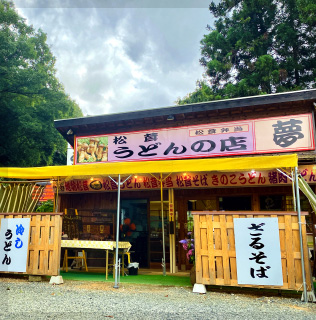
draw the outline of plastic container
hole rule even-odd
[[[127,266],[129,273],[129,275],[138,275],[138,271],[139,263],[134,262],[136,263],[131,263]]]

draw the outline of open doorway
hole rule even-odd
[[[132,246],[131,249],[132,254],[131,255],[133,262],[138,262],[140,267],[147,268],[148,266],[148,226],[147,217],[148,207],[148,203],[147,199],[125,199],[121,201],[120,235],[120,241],[126,241],[130,242]]]

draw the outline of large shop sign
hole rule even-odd
[[[314,140],[314,132],[312,114],[302,114],[290,116],[211,124],[134,132],[105,135],[76,137],[75,146],[75,164],[81,164],[107,162],[135,161],[192,158],[211,157],[250,154],[275,153],[295,151],[311,150],[315,149]]]
[[[163,188],[180,188],[184,189],[195,188],[237,187],[240,186],[252,186],[291,185],[291,179],[276,170],[264,171],[253,170],[249,172],[212,172],[186,173],[172,174],[163,181]],[[82,180],[84,179],[62,181],[59,190],[62,192],[79,192],[102,191],[113,191],[117,190],[117,185],[108,177],[91,177],[93,178]],[[147,190],[160,188],[160,182],[154,177],[150,175],[139,175],[130,177],[121,187],[121,190]],[[300,166],[298,170],[309,184],[316,184],[316,167],[311,166]]]

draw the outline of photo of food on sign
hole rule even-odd
[[[77,139],[76,150],[76,163],[83,163],[104,162],[108,161],[108,136],[100,136],[98,137],[85,137]]]

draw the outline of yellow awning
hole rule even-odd
[[[265,170],[279,168],[288,168],[298,166],[298,158],[296,154],[289,155],[264,156],[246,157],[199,159],[171,160],[149,161],[130,162],[108,163],[79,165],[65,166],[52,166],[40,167],[18,168],[8,167],[10,168],[0,168],[0,177],[7,178],[32,179],[50,179],[60,177],[69,177],[102,176],[115,176],[119,174],[123,175],[136,174],[161,173],[196,172],[221,171],[228,171],[232,172],[239,171],[245,171],[254,169],[259,170]]]

